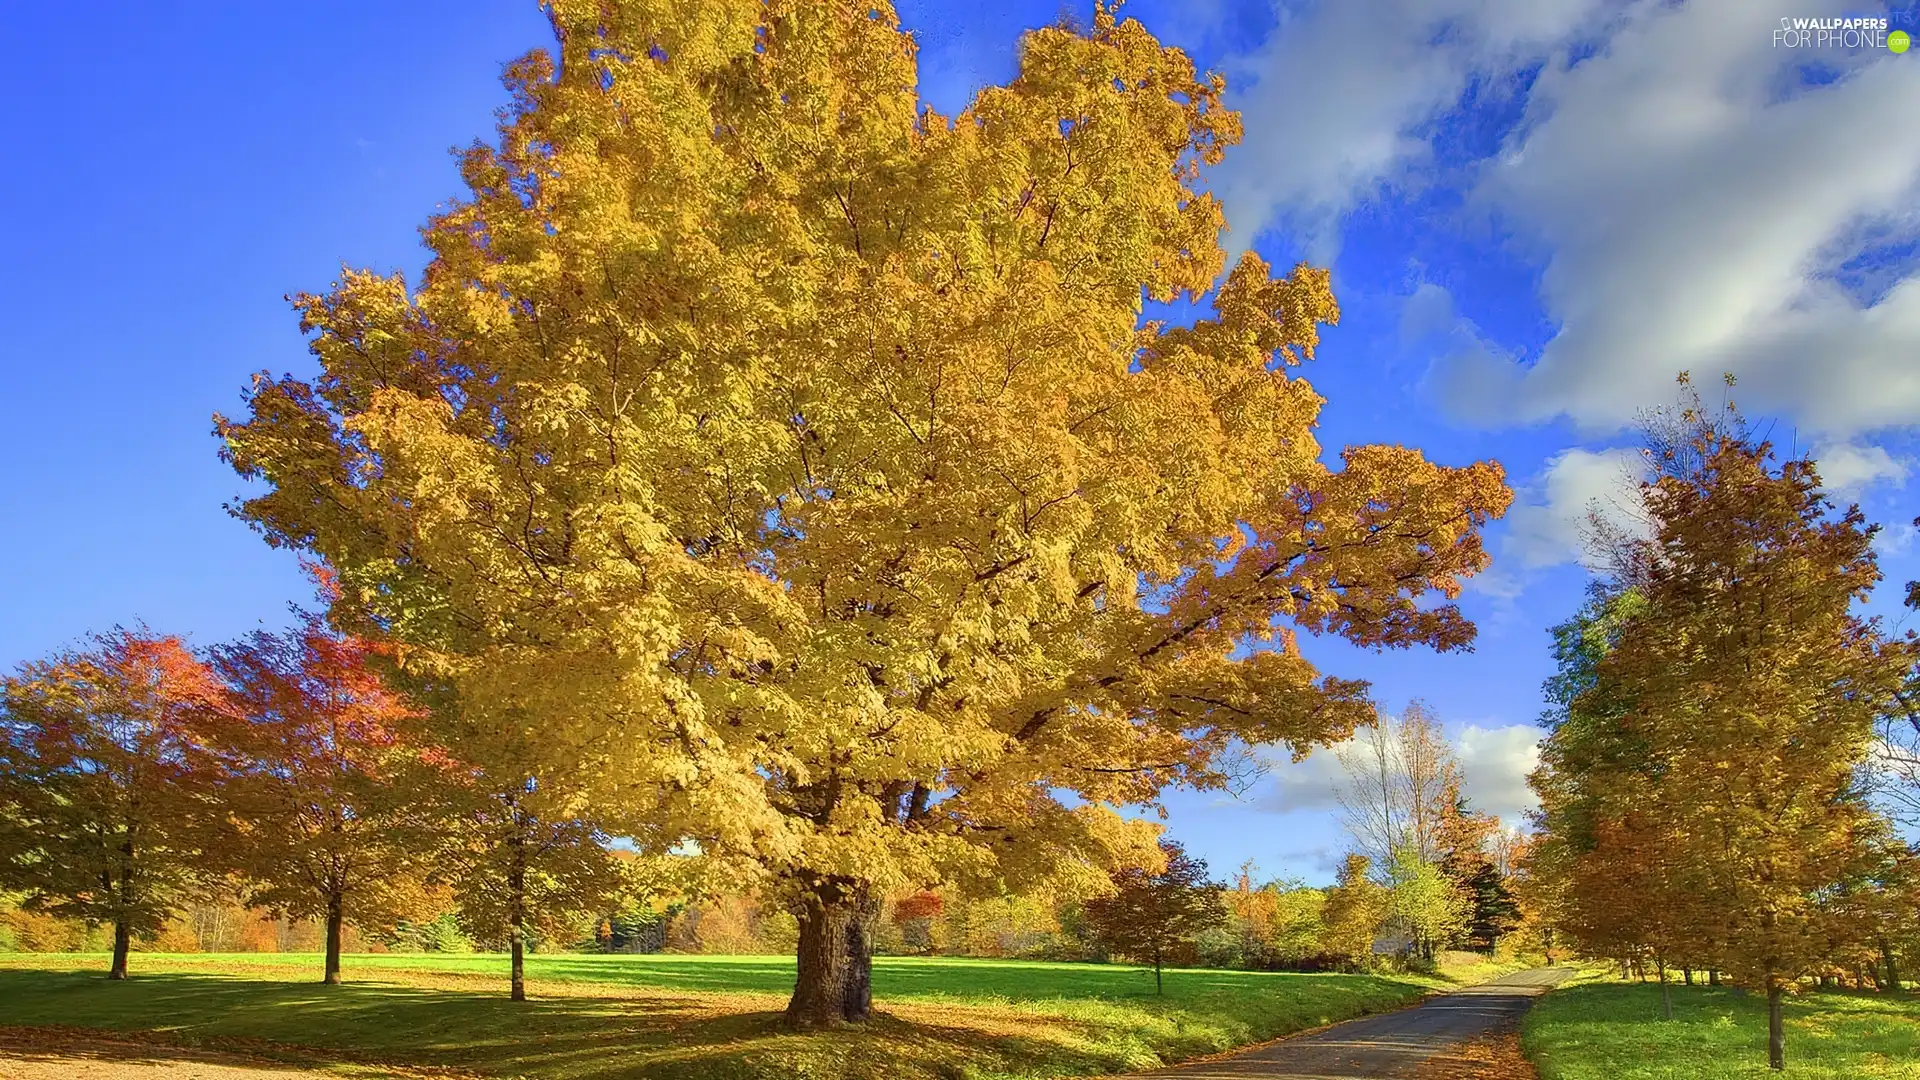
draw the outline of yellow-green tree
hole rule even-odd
[[[1375,942],[1389,915],[1391,897],[1387,889],[1372,879],[1370,860],[1364,855],[1349,853],[1345,857],[1336,877],[1336,884],[1327,890],[1322,919],[1325,927],[1324,948],[1326,955],[1353,969],[1364,969],[1373,963]]]
[[[1413,844],[1409,843],[1395,849],[1386,871],[1388,903],[1387,916],[1390,924],[1405,932],[1423,959],[1432,962],[1438,950],[1451,944],[1465,932],[1471,916],[1471,906],[1466,896],[1438,864],[1423,857]]]
[[[609,845],[611,839],[594,821],[561,809],[566,806],[533,775],[505,773],[451,761],[434,799],[447,830],[435,878],[452,888],[459,928],[483,942],[504,944],[509,956],[509,997],[515,1001],[527,1000],[524,956],[530,942],[557,938],[569,942],[588,937],[599,914],[632,901],[640,870],[617,857]]]
[[[1312,746],[1374,717],[1362,682],[1321,676],[1292,644],[1293,629],[1379,646],[1465,647],[1473,628],[1445,598],[1486,562],[1478,530],[1510,500],[1498,466],[1442,467],[1401,446],[1356,446],[1329,468],[1313,433],[1321,398],[1293,372],[1337,314],[1325,272],[1302,267],[1280,279],[1249,255],[1220,284],[1222,212],[1197,179],[1240,134],[1219,80],[1104,8],[1085,32],[1051,27],[1025,36],[1019,76],[950,118],[918,107],[913,44],[888,5],[820,0],[552,0],[559,62],[539,51],[514,65],[500,139],[463,157],[470,195],[427,225],[431,262],[419,284],[359,271],[297,304],[322,372],[317,380],[257,377],[243,419],[216,421],[233,466],[270,487],[240,508],[275,543],[315,550],[336,566],[367,624],[408,644],[407,663],[444,684],[469,724],[521,732],[561,791],[574,786],[649,845],[693,839],[710,858],[738,866],[801,919],[800,973],[789,1017],[804,1026],[865,1017],[871,930],[883,896],[939,883],[992,891],[1041,876],[1093,882],[1121,863],[1151,863],[1156,830],[1113,812],[1175,783],[1218,784],[1220,752],[1240,741]],[[1191,327],[1142,320],[1144,300],[1202,300]]]

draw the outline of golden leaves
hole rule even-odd
[[[275,486],[244,509],[274,540],[316,548],[482,725],[519,733],[499,747],[669,837],[692,836],[714,857],[919,886],[943,875],[997,882],[1150,852],[1150,831],[1101,804],[1151,801],[1168,782],[1219,783],[1216,757],[1238,739],[1312,745],[1371,717],[1363,683],[1323,678],[1292,648],[1240,653],[1286,624],[1370,644],[1463,646],[1472,629],[1451,607],[1424,604],[1485,564],[1477,531],[1509,498],[1497,466],[1444,469],[1400,448],[1360,448],[1329,472],[1313,434],[1321,398],[1287,370],[1310,357],[1337,310],[1325,272],[1302,266],[1278,280],[1256,256],[1242,259],[1193,327],[1140,326],[1141,297],[1209,292],[1223,265],[1220,206],[1193,184],[1241,132],[1218,79],[1106,9],[1086,35],[1051,27],[1027,35],[1018,79],[984,91],[955,119],[915,114],[911,44],[888,11],[822,0],[554,1],[562,75],[522,62],[498,143],[466,155],[470,200],[431,220],[432,267],[410,297],[397,280],[362,274],[300,304],[324,377],[256,387],[248,422],[222,425],[235,466]]]

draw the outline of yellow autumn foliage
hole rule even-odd
[[[1297,372],[1337,313],[1327,272],[1303,266],[1280,278],[1251,254],[1223,275],[1222,212],[1200,177],[1241,134],[1220,79],[1105,8],[1084,31],[1052,27],[1025,35],[1018,76],[950,118],[918,106],[913,43],[887,5],[810,0],[551,0],[559,57],[537,52],[512,66],[499,140],[464,154],[468,196],[428,222],[431,263],[419,283],[359,270],[297,304],[321,369],[318,379],[257,377],[242,418],[218,421],[233,466],[267,486],[239,510],[274,542],[313,550],[339,569],[351,602],[477,725],[647,844],[696,840],[702,853],[787,896],[841,905],[944,882],[993,890],[1040,878],[1104,879],[1104,867],[1152,859],[1157,827],[1117,813],[1175,783],[1218,785],[1220,752],[1240,743],[1285,743],[1302,752],[1374,717],[1364,682],[1323,676],[1292,646],[1292,630],[1383,646],[1465,647],[1473,629],[1448,600],[1486,561],[1478,530],[1510,500],[1497,464],[1442,467],[1401,446],[1356,446],[1329,468],[1314,434],[1321,398]],[[1146,300],[1195,302],[1189,327],[1144,319]]]

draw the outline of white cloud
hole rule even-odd
[[[1284,752],[1268,757],[1267,762],[1271,770],[1272,790],[1259,802],[1262,808],[1273,812],[1314,811],[1332,812],[1339,808],[1338,791],[1343,774],[1334,746],[1315,749],[1304,761],[1295,762]]]
[[[1853,0],[1278,0],[1278,27],[1265,43],[1226,64],[1247,134],[1215,178],[1240,248],[1269,226],[1286,225],[1315,259],[1332,255],[1343,214],[1383,188],[1434,179],[1427,132],[1473,89],[1482,96],[1525,92],[1524,121],[1498,156],[1466,167],[1473,202],[1544,264],[1540,301],[1558,331],[1537,357],[1516,357],[1461,321],[1433,387],[1452,413],[1479,424],[1535,423],[1566,415],[1590,431],[1616,431],[1640,408],[1673,400],[1673,375],[1686,368],[1705,381],[1732,370],[1750,412],[1779,414],[1830,440],[1920,422],[1920,278],[1900,247],[1920,235],[1920,141],[1906,136],[1920,96],[1920,65],[1882,50],[1776,49],[1772,36],[1782,16],[1845,15]],[[1415,293],[1407,317],[1429,321],[1440,297]],[[1539,76],[1524,89],[1516,75],[1543,63]],[[1808,66],[1825,67],[1832,79],[1803,79]]]
[[[1471,724],[1449,731],[1449,739],[1462,772],[1462,789],[1475,809],[1498,815],[1509,825],[1523,825],[1525,813],[1538,805],[1525,779],[1538,763],[1539,729],[1529,725],[1486,727]],[[1344,776],[1337,754],[1344,742],[1316,750],[1300,763],[1280,753],[1269,759],[1273,787],[1259,803],[1263,810],[1280,813],[1303,812],[1334,814],[1340,810],[1338,795]]]
[[[1502,553],[1530,570],[1577,561],[1585,554],[1592,513],[1612,526],[1637,533],[1645,531],[1645,519],[1639,511],[1636,484],[1644,471],[1643,457],[1634,451],[1621,449],[1594,451],[1574,447],[1553,457],[1519,503],[1509,512]]]
[[[1915,539],[1920,538],[1920,528],[1902,521],[1883,525],[1872,541],[1874,549],[1880,560],[1899,558],[1913,548]]]
[[[1826,489],[1844,498],[1853,498],[1880,482],[1888,482],[1901,487],[1909,474],[1909,465],[1896,459],[1883,447],[1841,443],[1822,448],[1816,456],[1818,470]]]
[[[1541,300],[1560,330],[1530,366],[1463,349],[1446,368],[1447,397],[1473,415],[1525,422],[1565,415],[1591,430],[1613,430],[1646,405],[1671,400],[1673,376],[1683,368],[1706,380],[1731,370],[1751,411],[1787,415],[1815,431],[1837,436],[1920,422],[1920,279],[1908,262],[1875,257],[1876,247],[1920,236],[1920,140],[1904,137],[1920,94],[1920,65],[1888,53],[1774,49],[1770,37],[1780,15],[1840,14],[1847,0],[1695,0],[1689,4],[1640,3],[1599,54],[1574,65],[1551,65],[1534,84],[1522,129],[1482,178],[1474,197],[1517,229],[1545,258]],[[1876,296],[1860,298],[1839,284],[1843,266],[1855,269],[1875,262]],[[1797,66],[1818,61],[1836,66],[1838,77],[1823,86],[1801,86]]]
[[[1413,342],[1448,336],[1470,328],[1456,313],[1451,293],[1443,287],[1430,282],[1423,282],[1403,301],[1399,331],[1403,340]]]
[[[1232,98],[1247,120],[1244,143],[1230,156],[1214,184],[1234,229],[1233,244],[1245,249],[1266,228],[1285,221],[1297,227],[1324,258],[1340,215],[1371,191],[1404,177],[1408,167],[1426,158],[1427,146],[1417,133],[1422,125],[1457,104],[1476,74],[1513,72],[1537,60],[1587,21],[1601,5],[1597,0],[1324,0],[1317,4],[1281,4],[1279,28],[1259,50],[1229,61],[1229,86],[1246,87]]]
[[[1456,753],[1463,775],[1462,788],[1472,805],[1481,811],[1496,814],[1509,826],[1524,824],[1526,813],[1538,807],[1538,799],[1526,783],[1527,776],[1538,765],[1540,730],[1530,725],[1513,725],[1491,728],[1469,725],[1460,731],[1454,740]]]

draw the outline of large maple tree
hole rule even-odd
[[[240,418],[216,421],[232,465],[269,487],[239,507],[273,542],[314,550],[336,567],[367,628],[394,637],[468,726],[513,735],[545,791],[579,794],[650,845],[693,839],[711,860],[736,866],[801,917],[800,973],[788,1016],[804,1026],[865,1017],[870,930],[884,894],[941,883],[994,889],[1040,875],[1103,881],[1107,867],[1152,861],[1156,829],[1114,811],[1175,783],[1220,783],[1220,752],[1242,741],[1313,746],[1374,718],[1363,682],[1322,676],[1292,644],[1295,629],[1374,646],[1464,648],[1474,628],[1446,598],[1487,561],[1478,531],[1511,497],[1496,464],[1443,467],[1402,446],[1354,446],[1329,467],[1314,434],[1321,398],[1296,372],[1337,312],[1326,272],[1301,266],[1282,278],[1248,254],[1223,279],[1222,210],[1198,178],[1241,133],[1218,79],[1104,7],[1086,29],[1044,28],[1023,38],[1019,75],[949,118],[918,105],[913,43],[887,5],[816,0],[552,0],[558,47],[513,64],[499,140],[463,155],[469,194],[426,226],[431,262],[419,283],[360,271],[297,303],[320,377],[257,377]],[[1143,301],[1197,300],[1191,326],[1144,319]]]

